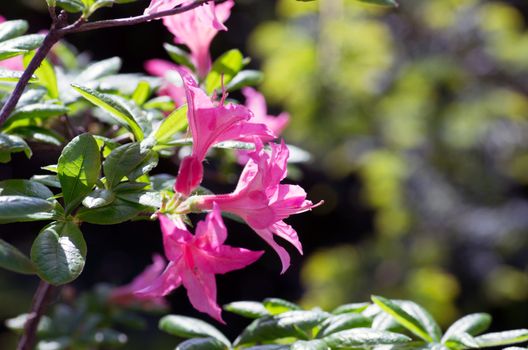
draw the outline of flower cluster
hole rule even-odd
[[[226,92],[221,97],[208,95],[200,85],[211,69],[210,44],[219,30],[228,30],[224,25],[235,2],[230,0],[218,5],[211,2],[185,13],[164,18],[163,23],[173,35],[176,43],[186,45],[190,50],[195,71],[161,60],[147,61],[146,68],[149,73],[162,77],[165,82],[159,93],[171,97],[177,106],[187,105],[189,130],[193,142],[191,154],[183,158],[175,183],[173,205],[158,214],[162,232],[165,254],[170,263],[165,267],[160,269],[160,258],[155,258],[155,266],[147,270],[128,286],[122,287],[114,293],[114,298],[120,300],[134,294],[140,302],[151,298],[159,303],[160,299],[182,284],[187,290],[190,301],[195,308],[222,322],[221,311],[217,304],[215,275],[243,268],[259,259],[262,253],[224,245],[228,233],[220,213],[225,212],[238,215],[267,243],[277,252],[282,264],[282,273],[290,266],[290,257],[287,251],[275,241],[275,235],[291,243],[302,255],[302,246],[295,230],[283,221],[290,216],[312,209],[315,205],[306,198],[306,193],[300,186],[281,184],[287,174],[288,148],[284,142],[274,143],[289,121],[289,116],[284,113],[277,117],[268,115],[264,97],[252,88],[243,89],[243,93],[246,98],[246,106],[225,102]],[[254,144],[254,151],[239,152],[239,161],[245,165],[235,190],[230,194],[195,195],[194,192],[203,180],[203,164],[211,147],[220,142],[229,140]],[[153,13],[189,3],[191,1],[163,0],[153,0],[145,13]],[[205,221],[198,222],[194,236],[187,228],[180,214],[208,212]]]

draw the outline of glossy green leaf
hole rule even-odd
[[[176,46],[167,43],[163,45],[163,46],[169,55],[172,60],[176,63],[180,65],[186,66],[195,71],[195,67],[192,61],[191,57],[189,53]]]
[[[27,143],[21,138],[17,136],[13,135],[8,135],[0,133],[0,163],[6,163],[10,161],[11,157],[11,153],[24,152],[29,159],[32,155],[32,152]]]
[[[0,42],[1,42],[18,37],[26,33],[29,27],[27,21],[21,20],[13,20],[7,21],[0,23]]]
[[[223,306],[225,310],[242,316],[248,318],[255,319],[266,316],[271,315],[261,302],[247,301],[240,301],[238,302],[233,302]]]
[[[210,338],[200,338],[190,339],[183,342],[179,344],[176,348],[176,350],[227,350],[228,348],[225,344],[218,340],[214,338],[208,337]]]
[[[116,74],[121,68],[122,64],[122,60],[118,57],[113,57],[92,64],[85,68],[74,80],[79,83],[84,83],[93,81],[109,75]]]
[[[360,314],[356,313],[344,313],[346,314],[335,315],[331,316],[321,323],[320,330],[317,335],[318,338],[322,338],[331,334],[341,331],[354,328],[366,327],[370,327],[372,323],[370,319]]]
[[[126,125],[133,134],[137,141],[141,141],[144,137],[143,132],[135,119],[128,109],[119,102],[119,100],[111,95],[101,93],[92,89],[74,84],[72,84],[72,87],[90,102],[108,112],[113,116]]]
[[[101,164],[99,149],[95,140],[90,134],[83,134],[74,138],[63,150],[58,162],[58,178],[61,184],[64,199],[66,207],[65,209],[66,213],[71,212],[92,190],[94,186],[99,179]]]
[[[263,73],[259,71],[253,70],[241,70],[226,86],[227,91],[235,91],[247,86],[256,86],[260,84],[263,80]]]
[[[487,330],[491,323],[491,316],[486,313],[475,313],[463,317],[452,324],[446,332],[442,339],[443,342],[449,340],[452,336],[456,334],[467,333],[471,335],[477,335]]]
[[[141,81],[137,86],[132,96],[133,101],[139,106],[141,106],[147,101],[151,94],[151,88],[149,83],[145,81]]]
[[[358,1],[370,4],[385,6],[392,7],[397,7],[398,5],[398,3],[394,0],[358,0]]]
[[[60,285],[68,283],[77,278],[83,270],[85,262],[87,248],[82,233],[74,222],[55,222],[44,228],[39,234],[33,244],[31,251],[31,259],[36,266],[39,276],[46,281],[54,285]]]
[[[150,155],[150,151],[143,149],[139,143],[129,143],[121,146],[112,151],[103,163],[103,168],[106,180],[106,186],[110,189],[118,185],[123,178],[131,173],[141,165]]]
[[[36,272],[35,268],[33,264],[29,258],[21,252],[15,247],[1,239],[0,240],[0,267],[11,271],[23,274],[35,274]]]
[[[55,205],[51,202],[40,198],[14,195],[7,195],[5,196],[0,196],[0,224],[12,223],[15,222],[22,222],[46,220],[51,220],[54,216]]]
[[[147,209],[147,207],[117,198],[113,202],[108,205],[101,207],[91,209],[89,208],[83,208],[79,209],[76,215],[76,218],[81,221],[93,224],[106,225],[112,225],[125,222],[137,217],[139,213]]]
[[[32,120],[37,118],[44,119],[62,115],[68,113],[69,109],[64,106],[48,103],[37,103],[23,106],[15,109],[8,119],[6,121],[4,125],[5,129],[18,126],[14,122],[19,122],[26,119]]]
[[[82,202],[83,205],[87,208],[97,208],[105,206],[110,204],[114,201],[115,197],[115,193],[112,191],[104,189],[96,189],[91,193],[86,196]]]
[[[174,103],[169,97],[165,96],[160,96],[150,100],[143,105],[144,110],[145,109],[155,109],[159,110],[163,112],[170,112],[175,111],[176,107]]]
[[[372,296],[372,301],[380,307],[384,311],[394,317],[396,321],[416,335],[428,342],[440,341],[441,333],[439,328],[432,318],[429,313],[415,303],[405,302],[407,305],[407,311],[393,301],[379,296]],[[409,308],[413,312],[407,312]]]
[[[296,304],[283,299],[275,298],[268,298],[263,301],[264,308],[265,307],[271,315],[277,315],[288,311],[301,310],[301,307]]]
[[[231,345],[230,341],[217,329],[213,326],[199,319],[176,315],[169,315],[162,318],[159,323],[159,328],[164,331],[170,334],[184,338],[211,337],[218,340],[227,346]]]
[[[244,58],[241,52],[237,49],[233,49],[220,56],[213,64],[211,71],[206,78],[204,83],[206,92],[210,94],[215,90],[222,88],[222,81],[225,87],[240,71],[244,65]]]
[[[298,311],[288,311],[275,316],[267,316],[254,320],[241,334],[235,342],[235,345],[239,345],[251,343],[269,341],[289,337],[294,337],[302,339],[308,339],[308,332],[311,332],[311,329],[323,321],[327,318],[327,314],[317,311]]]
[[[37,182],[27,180],[17,179],[12,179],[8,180],[0,181],[0,196],[23,196],[39,198],[44,200],[52,198],[54,195],[47,187]]]
[[[59,97],[58,83],[54,68],[50,62],[45,58],[37,69],[34,74],[38,79],[38,83],[46,88],[51,99],[58,99]],[[35,54],[34,52],[30,52],[25,54],[23,60],[25,69],[29,65]]]
[[[34,126],[25,126],[23,127],[17,127],[10,130],[10,133],[22,136],[26,139],[28,139],[43,143],[46,143],[58,146],[61,146],[65,141],[64,137],[58,133],[51,129],[42,127]]]
[[[0,82],[17,82],[21,77],[23,73],[24,72],[6,70],[4,69],[0,69]],[[32,83],[36,82],[36,76],[33,75],[31,80],[30,78],[30,83]]]
[[[312,340],[308,341],[297,341],[291,345],[290,349],[293,350],[330,350],[330,348],[326,343],[325,341],[321,340]]]
[[[85,7],[82,1],[80,0],[56,0],[56,2],[57,6],[62,8],[68,12],[74,13],[81,12],[83,11]]]
[[[357,328],[335,333],[328,336],[323,339],[332,349],[366,347],[370,347],[382,345],[393,345],[404,344],[412,340],[410,338],[404,335],[390,332],[375,330],[367,328]]]
[[[528,329],[516,329],[518,330],[513,330],[501,332],[487,333],[474,338],[479,345],[479,347],[491,347],[509,345],[528,341]]]
[[[188,109],[186,104],[173,112],[166,118],[162,122],[154,134],[154,137],[158,143],[165,143],[171,140],[176,133],[184,131],[188,125],[187,113]]]
[[[41,46],[45,35],[39,34],[31,34],[14,38],[1,42],[0,43],[0,61],[9,58],[24,54]]]
[[[353,303],[341,305],[332,311],[333,314],[354,313],[359,313],[363,311],[372,304],[365,302],[363,303]]]

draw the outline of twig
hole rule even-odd
[[[128,18],[124,18],[109,20],[105,20],[88,23],[86,23],[76,28],[70,26],[66,27],[61,30],[64,34],[76,33],[106,28],[134,25],[144,23],[153,20],[186,12],[210,2],[214,2],[216,3],[221,2],[218,0],[197,0],[190,4],[174,8],[170,10],[162,11],[151,14],[137,16]]]
[[[34,296],[31,311],[28,315],[24,328],[24,331],[17,346],[17,350],[32,350],[36,340],[36,335],[39,323],[43,314],[44,314],[50,294],[53,289],[51,285],[44,281],[41,281]]]
[[[74,23],[70,25],[66,25],[66,14],[63,10],[58,17],[54,16],[55,11],[50,9],[50,16],[52,17],[53,23],[42,44],[17,83],[12,93],[0,111],[0,126],[5,122],[15,107],[33,74],[48,54],[54,45],[65,36],[69,34],[83,32],[112,27],[128,26],[147,22],[156,19],[186,12],[210,2],[220,3],[223,0],[197,0],[188,5],[177,7],[173,9],[146,15],[142,15],[134,17],[99,21],[88,23],[81,17]]]

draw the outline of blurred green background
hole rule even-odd
[[[275,112],[287,109],[293,120],[284,137],[290,142],[313,153],[313,161],[303,166],[299,180],[314,200],[325,199],[325,206],[292,220],[306,247],[306,256],[294,260],[295,265],[285,276],[278,276],[278,265],[271,253],[251,271],[219,278],[219,300],[258,299],[270,296],[290,298],[308,307],[317,305],[327,309],[346,302],[366,300],[371,293],[414,300],[428,308],[443,326],[464,312],[485,311],[493,313],[496,329],[519,328],[528,326],[528,33],[527,28],[528,5],[527,1],[439,0],[401,0],[399,9],[385,9],[351,0],[321,0],[316,2],[240,0],[228,25],[230,31],[216,38],[213,48],[215,55],[235,46],[254,58],[252,65],[263,70],[266,78],[261,88]],[[147,264],[151,253],[160,247],[156,224],[144,223],[102,229],[93,227],[87,237],[91,250],[86,273],[75,285],[81,290],[101,281],[124,284]],[[165,56],[161,44],[171,40],[159,22],[137,27],[81,34],[67,40],[99,60],[116,55],[124,58],[124,72],[141,71],[144,60]],[[19,279],[0,271],[0,320],[27,310],[34,285],[32,279]],[[49,26],[42,0],[9,2],[0,2],[0,13],[7,18],[28,18],[34,32]],[[29,162],[18,156],[12,165],[0,168],[0,178],[25,177],[40,166],[52,163],[53,153],[45,150]],[[38,232],[34,225],[0,227],[2,237],[26,247],[22,231]],[[139,13],[149,2],[143,1],[102,11],[100,17],[122,16]],[[189,306],[175,301],[175,310],[190,313]],[[239,319],[226,318],[234,329],[241,324]],[[138,233],[137,237],[123,245],[123,238]],[[185,294],[181,290],[171,300],[182,300]],[[149,230],[156,238],[138,235]],[[6,333],[0,333],[0,343],[9,337]],[[242,285],[249,277],[252,287]]]

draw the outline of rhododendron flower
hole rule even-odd
[[[172,9],[179,5],[183,4],[186,0],[152,0],[149,6],[145,11],[144,13],[147,14],[152,14]]]
[[[274,235],[281,237],[290,243],[302,254],[302,246],[295,230],[283,221],[291,215],[309,210],[316,206],[306,199],[306,193],[300,186],[280,184],[287,174],[287,161],[289,154],[287,147],[284,143],[278,144],[270,144],[271,152],[266,152],[261,143],[257,141],[257,148],[255,152],[250,153],[250,159],[243,170],[238,184],[234,192],[230,194],[201,196],[190,199],[192,207],[202,210],[210,210],[215,203],[224,211],[236,214],[246,221],[248,225],[276,251],[282,261],[282,274],[286,271],[290,264],[290,257],[286,250],[274,241]]]
[[[182,84],[177,84],[176,79],[181,80],[179,73],[177,71],[178,66],[169,61],[158,59],[150,59],[145,64],[145,69],[149,74],[163,78],[163,84],[158,91],[158,95],[170,97],[176,105],[178,107],[186,103],[185,91]]]
[[[253,112],[254,116],[251,120],[252,122],[265,124],[275,135],[279,136],[286,127],[289,122],[290,117],[288,113],[284,112],[277,116],[268,115],[266,102],[263,95],[251,87],[244,87],[242,92],[246,99],[245,105]]]
[[[192,235],[180,219],[172,220],[163,215],[159,216],[163,237],[165,253],[170,262],[163,273],[150,287],[137,291],[137,295],[144,297],[158,297],[166,295],[183,284],[186,289],[190,302],[196,309],[209,315],[222,323],[221,310],[216,301],[216,287],[215,274],[222,274],[248,266],[260,258],[263,253],[224,245],[227,235],[227,231],[222,219],[218,206],[213,204],[213,211],[207,215],[205,220],[198,223],[196,229],[196,234]]]
[[[3,60],[0,60],[0,68],[3,68],[11,70],[22,71],[24,70],[23,59],[21,55]],[[0,16],[0,23],[2,23],[6,21],[6,19],[2,16]]]
[[[204,78],[210,70],[211,66],[211,59],[209,51],[212,40],[220,30],[227,30],[223,23],[229,18],[234,2],[233,0],[229,0],[221,4],[208,3],[189,11],[164,18],[163,23],[174,36],[174,39],[177,44],[183,44],[189,47],[193,61],[197,69],[197,73],[199,77]],[[171,8],[178,4],[185,4],[192,3],[192,1],[184,1],[154,0],[147,11],[151,12]]]
[[[149,266],[129,284],[113,289],[110,294],[109,299],[112,303],[123,306],[134,306],[139,305],[147,309],[155,309],[166,308],[167,304],[162,296],[139,295],[135,294],[136,291],[144,289],[150,286],[161,274],[165,268],[166,264],[165,260],[159,255],[153,255],[153,263]]]
[[[197,84],[192,76],[185,70],[177,68],[183,79],[188,107],[189,126],[193,141],[192,151],[191,155],[184,158],[180,167],[175,186],[177,192],[187,195],[201,183],[203,176],[203,167],[202,163],[209,149],[216,143],[229,140],[237,140],[251,136],[270,141],[276,137],[265,125],[247,122],[252,118],[252,113],[244,106],[231,104],[223,105],[217,105]]]

